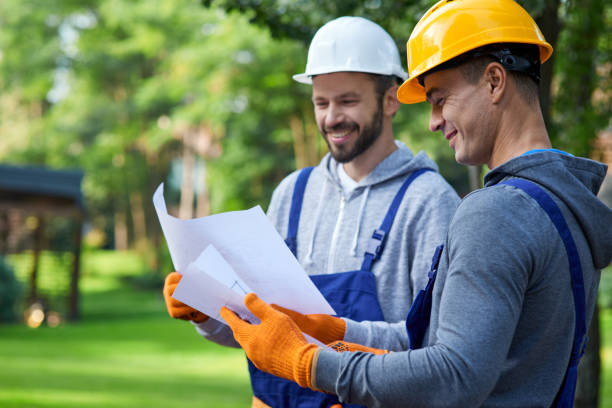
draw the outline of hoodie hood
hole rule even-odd
[[[409,148],[403,143],[396,140],[395,142],[398,148],[375,167],[373,171],[358,182],[358,187],[366,187],[378,184],[394,178],[405,175],[419,169],[426,168],[438,171],[437,165],[422,151],[415,156]],[[330,182],[335,185],[340,185],[340,180],[337,171],[338,162],[328,152],[319,165],[325,172]]]
[[[589,243],[595,265],[599,270],[609,265],[612,260],[612,210],[596,196],[606,175],[607,165],[588,159],[548,151],[544,151],[514,158],[492,170],[485,177],[485,186],[495,185],[507,177],[520,177],[537,183],[550,191],[568,207],[578,222]]]

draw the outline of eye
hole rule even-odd
[[[327,107],[328,106],[328,102],[326,101],[315,101],[314,103],[315,107],[322,109]]]
[[[349,106],[357,104],[359,101],[356,99],[346,99],[341,102],[345,105],[349,105]]]
[[[441,98],[437,98],[434,102],[434,105],[440,107],[442,107],[444,103],[445,99],[443,97],[439,97]]]

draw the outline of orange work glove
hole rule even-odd
[[[254,293],[250,293],[245,296],[245,305],[252,313],[260,319],[261,323],[257,325],[251,324],[243,320],[226,307],[221,307],[220,314],[233,331],[236,340],[256,367],[266,372],[295,382],[302,387],[312,388],[311,373],[313,360],[319,349],[316,345],[307,342],[299,327],[294,323],[290,317],[272,307],[260,299]]]
[[[361,345],[360,344],[341,341],[337,341],[329,344],[327,346],[338,352],[353,352],[360,351],[365,352],[372,353],[377,355],[388,354],[389,350],[377,349]]]
[[[177,272],[172,272],[166,277],[163,290],[163,293],[167,309],[170,316],[177,319],[190,320],[198,323],[202,323],[208,319],[208,316],[185,304],[171,297],[175,290],[182,276],[182,275]]]
[[[325,314],[304,314],[276,305],[271,306],[290,316],[302,331],[325,344],[344,339],[346,328],[346,322],[340,318]]]

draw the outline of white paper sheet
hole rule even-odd
[[[226,306],[237,313],[244,319],[254,323],[259,322],[244,305],[244,296],[251,291],[216,250],[211,244],[197,259],[188,266],[174,292],[172,297],[194,308],[218,321],[223,321],[219,313],[221,306]]]
[[[206,271],[209,258],[205,257],[195,266],[191,266],[200,256],[209,245],[213,245],[220,255],[242,280],[244,284],[266,302],[280,305],[302,313],[317,313],[336,314],[307,275],[259,206],[244,211],[228,212],[190,220],[182,220],[169,215],[164,200],[162,183],[152,197],[170,252],[176,270],[184,274],[190,273],[194,270]],[[191,306],[198,309],[214,299],[217,310],[231,300],[236,293],[209,275],[207,280],[194,289],[200,292],[199,307]]]

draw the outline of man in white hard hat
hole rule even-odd
[[[293,77],[297,81],[312,85],[312,97],[317,125],[330,150],[317,167],[298,170],[283,180],[274,192],[268,211],[269,216],[304,268],[338,315],[360,321],[372,321],[372,327],[384,320],[391,322],[403,321],[415,296],[426,285],[428,268],[435,249],[444,239],[448,224],[460,198],[437,171],[437,166],[422,152],[415,156],[408,147],[394,138],[392,119],[400,106],[396,96],[398,86],[407,76],[401,66],[397,47],[388,33],[375,23],[360,17],[341,17],[322,26],[314,36],[309,49],[306,71]],[[278,407],[327,407],[338,403],[337,396],[313,391],[259,370],[249,362],[255,405]],[[168,276],[165,289],[168,311],[174,317],[197,321],[196,328],[204,337],[221,344],[237,346],[230,328],[170,298],[181,275],[174,273]],[[344,320],[338,318],[338,323],[321,337],[326,342],[343,339],[345,335]]]
[[[485,187],[466,196],[455,211],[443,249],[436,250],[428,284],[411,309],[405,325],[380,323],[374,333],[369,326],[346,320],[346,339],[380,349],[372,350],[345,343],[331,351],[306,342],[301,330],[316,337],[339,318],[326,315],[305,315],[274,309],[251,293],[245,297],[245,304],[262,322],[256,325],[244,321],[225,307],[220,313],[253,363],[266,372],[291,379],[300,385],[337,394],[343,402],[365,404],[369,407],[573,407],[578,365],[586,339],[585,334],[595,305],[600,272],[612,259],[612,211],[595,196],[606,174],[606,165],[552,148],[541,113],[538,96],[539,66],[551,56],[552,49],[529,14],[513,0],[441,0],[424,15],[408,39],[409,78],[398,90],[398,99],[405,104],[426,101],[431,104],[430,130],[442,132],[461,164],[486,164],[491,170],[485,177]],[[402,345],[401,339],[410,339],[410,349]]]

